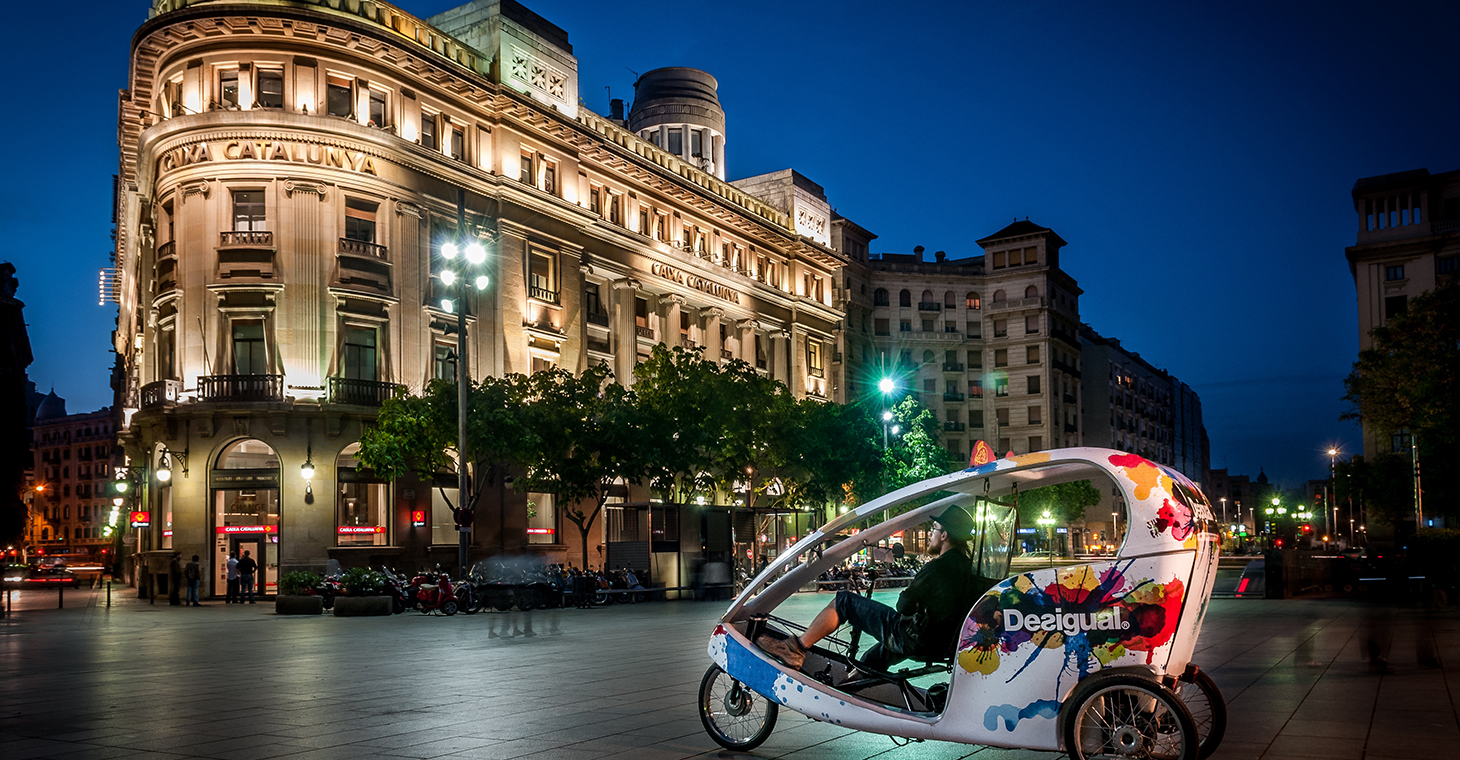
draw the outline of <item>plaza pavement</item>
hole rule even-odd
[[[319,760],[428,757],[552,760],[611,758],[653,760],[722,755],[702,731],[693,702],[708,661],[703,648],[723,603],[672,602],[536,613],[531,621],[536,637],[490,638],[489,632],[510,626],[507,613],[435,618],[413,613],[389,618],[277,617],[269,604],[184,608],[150,604],[118,591],[109,610],[97,592],[67,592],[65,610],[55,610],[55,594],[27,593],[13,617],[0,620],[0,758],[180,758]],[[1370,606],[1344,600],[1214,600],[1196,658],[1225,692],[1231,720],[1218,759],[1333,758],[1459,758],[1460,612]],[[798,760],[888,758],[1019,760],[1059,755],[930,742],[899,747],[886,737],[853,732],[783,712],[774,733],[753,755]],[[804,593],[792,600],[792,618],[808,619],[830,596]],[[1386,663],[1369,662],[1370,645]]]

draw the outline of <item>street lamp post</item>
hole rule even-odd
[[[454,240],[441,244],[441,254],[447,263],[439,275],[442,284],[450,288],[454,286],[455,299],[443,298],[441,304],[442,310],[457,315],[456,379],[458,398],[458,439],[457,443],[458,493],[454,517],[458,532],[458,553],[459,577],[466,577],[469,558],[469,542],[473,513],[466,453],[469,369],[467,359],[466,319],[468,284],[469,279],[478,291],[484,290],[490,281],[483,268],[486,258],[485,249],[478,240],[465,244],[465,188],[458,188],[457,231]],[[457,272],[456,266],[461,266],[463,271]],[[459,254],[465,261],[457,261]]]
[[[1055,519],[1051,517],[1049,512],[1045,510],[1040,518],[1036,518],[1036,522],[1047,529],[1049,558],[1050,566],[1053,567],[1054,539],[1054,531]]]
[[[1330,447],[1327,452],[1330,457],[1330,477],[1329,482],[1325,488],[1325,495],[1328,502],[1328,510],[1332,517],[1328,532],[1336,536],[1339,529],[1338,525],[1337,504],[1333,497],[1334,493],[1336,469],[1336,458],[1339,452],[1338,447]],[[1324,522],[1329,522],[1327,513]]]

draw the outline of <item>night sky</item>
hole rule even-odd
[[[621,3],[526,0],[527,6],[568,31],[579,62],[580,95],[587,108],[606,115],[609,96],[631,99],[635,73],[673,64],[703,68],[717,77],[727,117],[727,168],[732,179],[793,167],[822,185],[837,211],[879,235],[872,251],[906,253],[918,244],[959,258],[980,252],[974,241],[1026,216],[1069,240],[1061,264],[1082,286],[1081,319],[1192,386],[1202,397],[1213,465],[1291,485],[1326,475],[1328,445],[1359,451],[1358,429],[1340,420],[1342,384],[1357,351],[1356,296],[1344,256],[1358,229],[1349,191],[1357,178],[1420,168],[1438,172],[1460,168],[1460,101],[1454,45],[1460,6],[1450,2],[1342,3],[839,2]],[[117,91],[125,86],[130,33],[146,19],[147,1],[23,4],[11,12],[1,85],[12,116],[0,126],[9,166],[0,194],[0,258],[15,263],[36,358],[29,375],[43,392],[54,387],[74,413],[108,405],[114,307],[97,305],[97,271],[108,263]],[[401,1],[403,9],[426,17],[456,2]]]

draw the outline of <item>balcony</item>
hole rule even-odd
[[[942,304],[930,302],[920,302],[918,305],[918,311],[935,312],[940,312],[942,309]]]
[[[560,305],[560,292],[535,285],[529,285],[528,290],[529,298],[555,305]]]
[[[284,400],[283,389],[283,374],[255,374],[253,375],[215,375],[198,377],[198,400],[204,402],[280,402]]]
[[[650,340],[654,339],[655,335],[654,328],[642,325],[636,325],[635,329],[638,337]]]
[[[219,248],[235,249],[240,248],[267,248],[272,249],[274,245],[274,233],[270,231],[220,231],[220,239]]]
[[[386,246],[370,242],[344,238],[339,238],[338,243],[338,254],[343,255],[348,255],[381,261],[388,261],[388,250]]]
[[[165,259],[176,259],[176,245],[175,241],[171,241],[157,245],[155,257],[157,261],[161,261]]]
[[[163,406],[177,403],[181,389],[181,382],[176,380],[161,380],[144,385],[140,392],[140,408],[145,409]]]
[[[965,365],[961,363],[951,363],[945,362],[943,365],[943,372],[948,373],[962,373],[965,369]]]
[[[1066,373],[1078,379],[1081,375],[1080,371],[1071,365],[1059,360],[1054,360],[1052,363],[1053,368]]]
[[[944,432],[962,432],[966,430],[966,426],[965,423],[956,421],[946,421],[944,424]]]
[[[388,399],[394,396],[397,390],[403,387],[399,384],[372,380],[338,377],[329,377],[328,382],[328,402],[333,403],[366,406],[380,406]]]
[[[720,351],[720,356],[722,360],[729,360],[734,358],[734,354],[731,350],[722,348]]]
[[[942,395],[944,402],[956,402],[960,403],[965,401],[966,397],[964,393],[953,391],[945,391]]]
[[[586,318],[589,324],[597,325],[605,328],[609,327],[609,316],[605,313],[591,311],[586,313]]]
[[[1064,393],[1063,398],[1064,402],[1069,403],[1076,403],[1076,398],[1073,394],[1069,393]]]
[[[763,370],[767,369],[767,361],[764,357],[760,357],[755,360],[755,365],[757,369]]]
[[[1037,308],[1043,307],[1046,303],[1046,299],[1042,297],[1027,298],[1014,300],[995,301],[991,303],[990,311],[1003,311],[1016,309]]]
[[[820,378],[825,378],[824,369],[821,367],[812,366],[808,368],[808,373],[811,377]]]

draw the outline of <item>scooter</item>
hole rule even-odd
[[[438,610],[448,616],[455,615],[460,608],[460,601],[455,592],[455,587],[448,574],[438,571],[432,573],[418,575],[412,582],[417,609],[426,614]]]

